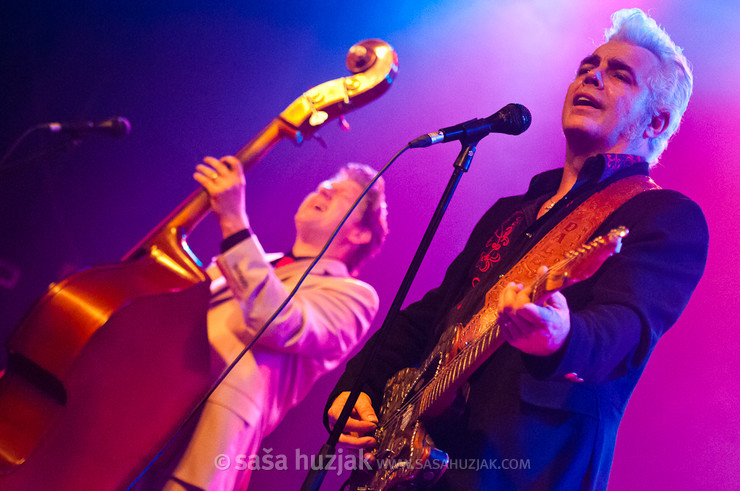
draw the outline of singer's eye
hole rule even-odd
[[[632,82],[631,77],[627,74],[623,72],[615,72],[614,76],[618,79],[625,82],[630,83]]]

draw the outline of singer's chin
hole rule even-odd
[[[570,148],[591,148],[598,144],[602,139],[602,135],[601,126],[590,118],[578,116],[574,117],[568,117],[563,123],[563,132]]]

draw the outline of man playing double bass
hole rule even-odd
[[[216,490],[247,489],[250,471],[236,464],[258,454],[260,441],[277,426],[287,411],[303,399],[318,378],[337,366],[365,334],[378,309],[378,296],[371,286],[352,277],[359,266],[378,252],[388,232],[384,184],[380,179],[362,200],[291,301],[208,399],[190,440],[165,486],[167,490]],[[208,315],[208,338],[217,354],[214,364],[218,373],[238,355],[287,296],[311,261],[321,249],[349,208],[376,173],[370,168],[360,164],[348,164],[334,177],[320,183],[317,189],[306,197],[295,214],[296,237],[291,251],[284,255],[266,255],[251,228],[245,208],[245,178],[239,161],[233,157],[218,159],[206,157],[193,176],[207,191],[223,235],[220,254],[209,268],[212,297]]]
[[[448,453],[451,465],[432,489],[606,489],[618,426],[630,396],[659,338],[678,318],[703,272],[709,235],[704,217],[697,204],[677,192],[659,189],[647,178],[650,164],[654,164],[679,125],[691,94],[693,81],[689,63],[665,32],[638,8],[616,12],[605,43],[583,59],[565,97],[561,120],[566,140],[565,167],[535,176],[525,194],[498,200],[477,224],[461,254],[451,264],[440,286],[403,311],[378,356],[365,373],[363,390],[339,441],[344,445],[368,450],[376,447],[377,414],[386,381],[399,369],[420,365],[447,327],[468,322],[485,304],[485,295],[540,243],[556,244],[558,234],[570,233],[572,216],[601,216],[584,241],[622,225],[630,229],[620,253],[607,260],[591,278],[553,294],[542,304],[532,303],[530,285],[522,281],[502,283],[493,311],[505,343],[473,373],[459,397],[460,409],[426,425],[436,447]],[[327,405],[326,423],[334,425],[354,379],[359,375],[361,354],[349,362]],[[553,263],[527,264],[531,271]],[[491,463],[463,468],[461,462]],[[601,203],[600,209],[583,211],[594,203]],[[386,447],[379,449],[378,459],[385,455]],[[375,335],[363,350],[373,347]]]

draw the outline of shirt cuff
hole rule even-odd
[[[572,332],[572,326],[566,338],[566,339],[557,351],[547,356],[540,356],[532,355],[522,352],[522,356],[524,364],[529,373],[536,379],[544,380],[552,377],[556,375],[568,349]]]
[[[239,243],[251,237],[252,233],[248,228],[234,233],[222,240],[220,245],[220,249],[221,253],[224,253]]]

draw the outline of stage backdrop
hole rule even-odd
[[[580,60],[601,42],[611,11],[634,4],[650,12],[685,50],[695,69],[695,91],[682,128],[653,173],[660,185],[681,191],[698,202],[707,216],[711,238],[707,271],[681,320],[660,342],[626,412],[618,438],[610,488],[615,489],[737,489],[740,442],[737,317],[738,243],[737,219],[740,191],[736,138],[740,125],[740,65],[738,58],[740,9],[736,1],[662,0],[622,2],[548,1],[376,1],[351,5],[340,1],[222,2],[216,7],[203,2],[4,2],[0,8],[0,102],[0,153],[28,128],[49,121],[101,120],[120,115],[131,120],[131,134],[125,138],[90,137],[74,149],[50,135],[31,134],[13,155],[24,160],[0,174],[3,239],[0,243],[0,313],[2,341],[48,283],[81,268],[117,260],[196,186],[190,174],[202,156],[233,153],[308,88],[347,73],[343,65],[348,48],[361,39],[380,38],[392,44],[400,56],[399,76],[386,96],[348,116],[351,132],[331,123],[320,132],[326,147],[313,140],[297,145],[283,141],[247,175],[247,206],[253,227],[267,249],[281,252],[291,245],[293,212],[305,194],[348,160],[380,166],[415,136],[476,117],[486,117],[511,101],[525,104],[533,114],[532,127],[522,136],[491,135],[481,142],[469,173],[464,176],[410,294],[413,301],[438,283],[479,217],[499,196],[523,192],[532,174],[562,165],[564,141],[559,125],[563,96]],[[380,325],[449,175],[458,146],[453,144],[407,152],[386,174],[391,232],[385,249],[360,276],[377,287],[381,300]],[[339,373],[322,378],[310,395],[262,445],[274,455],[287,454],[292,470],[255,472],[253,489],[291,489],[300,483],[306,473],[294,469],[295,453],[316,454],[326,437],[320,418],[325,399]],[[218,233],[210,221],[197,232],[192,245],[205,261],[217,250]],[[325,489],[335,489],[343,477],[328,475]]]

